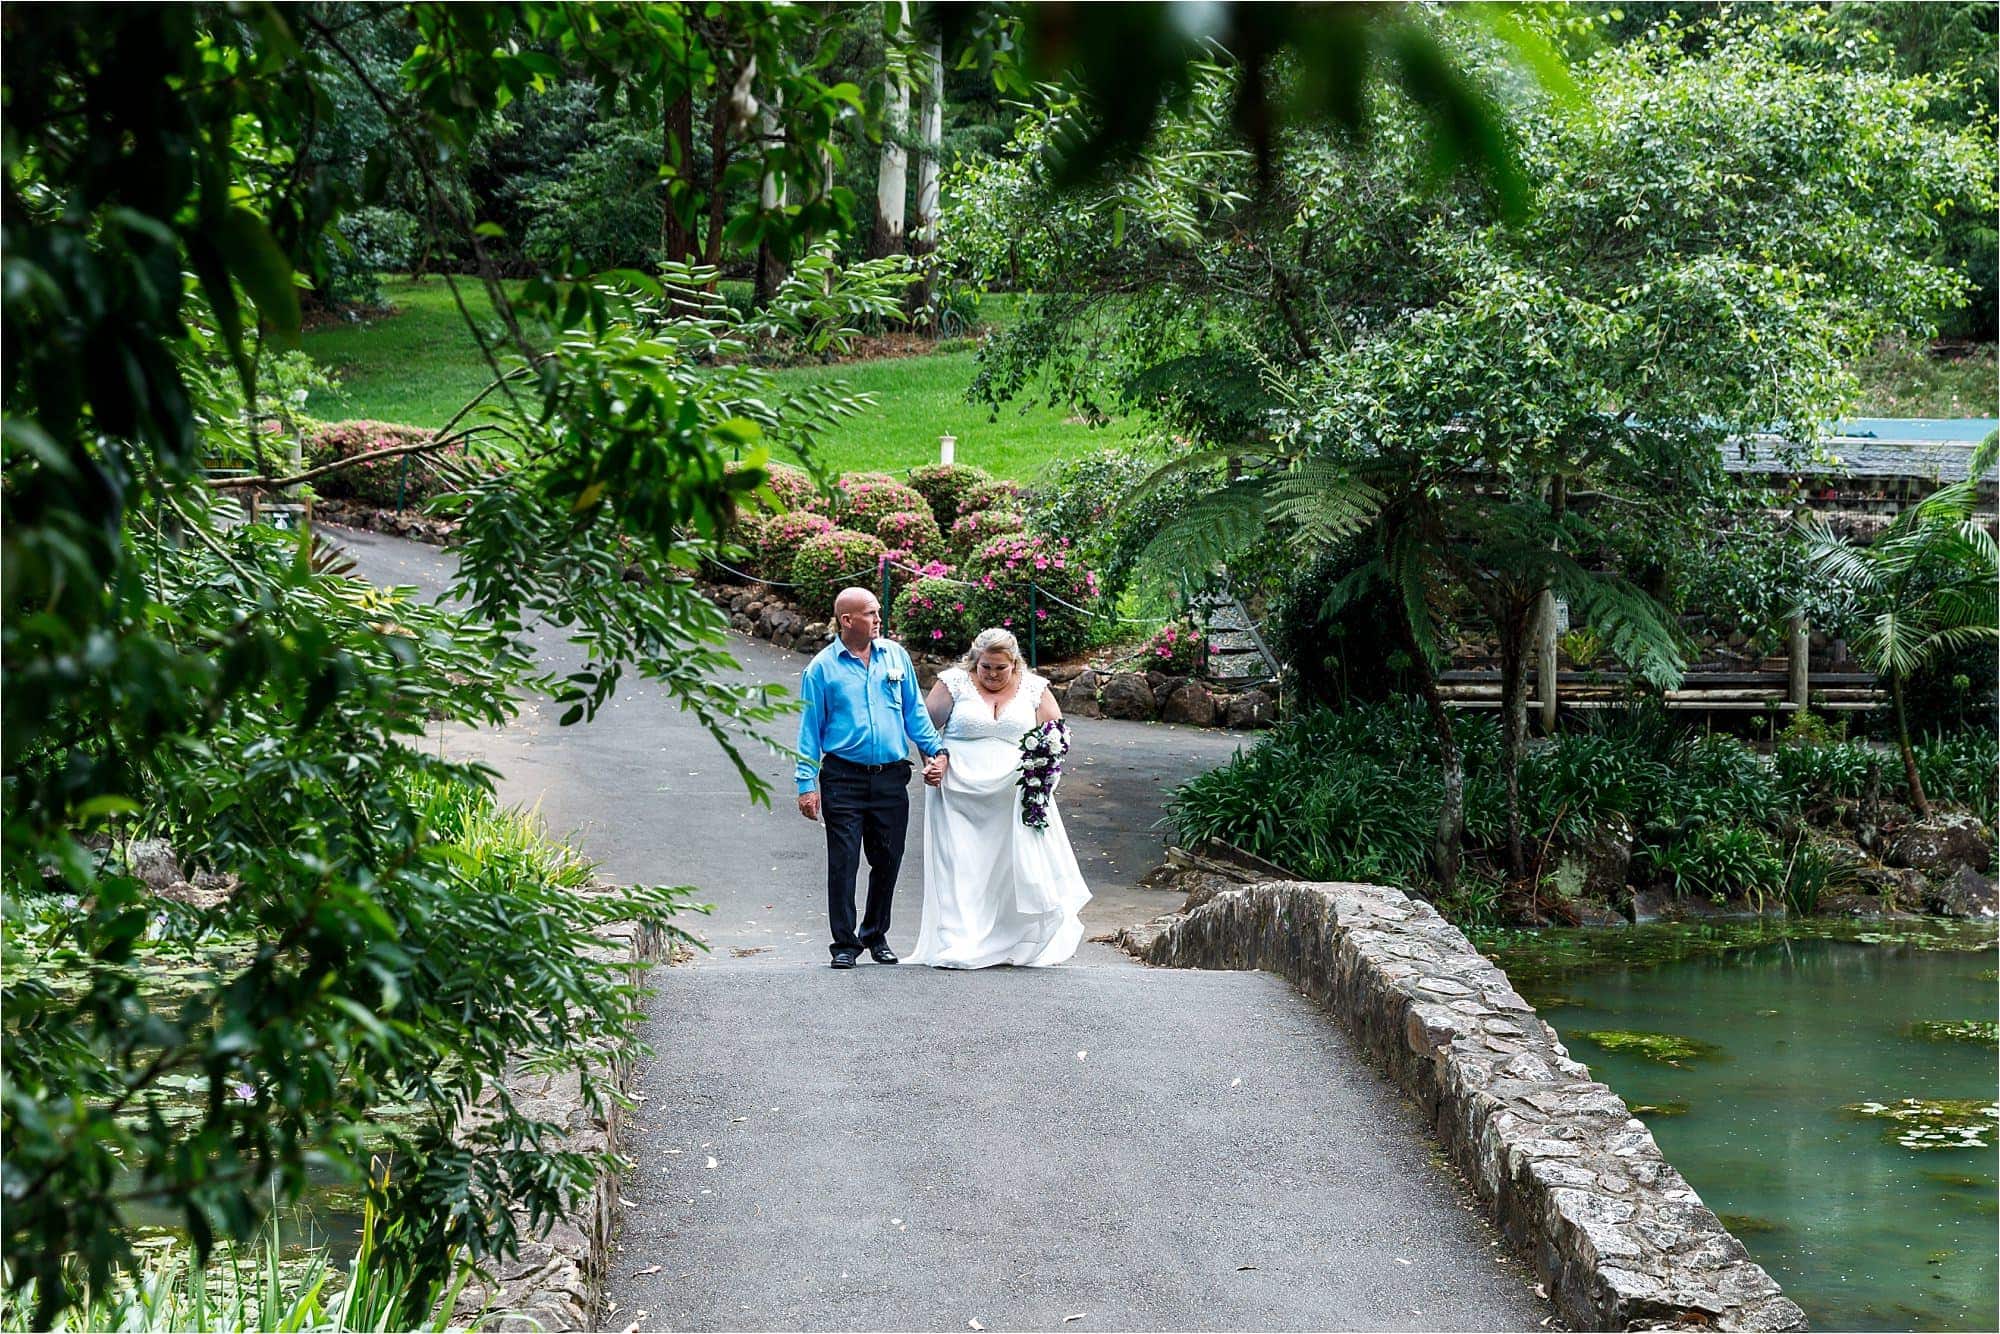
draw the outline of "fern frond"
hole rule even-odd
[[[1296,540],[1306,548],[1325,549],[1362,530],[1378,516],[1383,498],[1382,493],[1345,466],[1328,460],[1307,458],[1296,462],[1290,472],[1277,479],[1272,487],[1274,516],[1294,527]]]
[[[1429,555],[1424,543],[1413,526],[1404,526],[1396,529],[1385,546],[1382,559],[1384,573],[1421,650],[1434,667],[1447,660],[1447,652],[1431,609]]]
[[[1184,512],[1164,525],[1143,552],[1137,565],[1149,584],[1170,586],[1175,576],[1202,576],[1263,536],[1269,523],[1271,504],[1269,479],[1244,479],[1201,496]]]
[[[1550,567],[1551,587],[1581,612],[1588,624],[1602,636],[1615,655],[1650,683],[1661,689],[1677,688],[1685,673],[1685,658],[1678,628],[1660,602],[1619,576],[1588,570],[1561,554],[1551,554]]]

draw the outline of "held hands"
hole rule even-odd
[[[940,752],[926,761],[923,772],[925,783],[930,786],[940,786],[949,764],[949,756]]]
[[[820,813],[820,793],[816,790],[798,794],[797,803],[800,814],[805,818],[811,821],[818,821]]]

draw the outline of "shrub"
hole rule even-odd
[[[811,474],[804,469],[779,463],[767,463],[765,467],[768,486],[783,507],[775,511],[768,501],[760,499],[755,502],[760,512],[769,513],[805,510],[823,514],[830,513],[831,506]],[[725,465],[725,473],[739,472],[744,465],[733,462]]]
[[[371,460],[315,479],[312,485],[317,494],[328,499],[343,499],[376,506],[394,506],[398,501],[400,484],[402,504],[412,507],[436,496],[454,493],[458,488],[435,454],[413,454]],[[353,420],[322,425],[309,432],[304,443],[307,466],[316,467],[385,448],[422,443],[435,435],[426,429],[368,420]],[[450,445],[437,453],[453,459],[464,459],[463,445]]]
[[[894,512],[883,516],[874,524],[874,533],[893,548],[900,548],[930,560],[944,553],[943,535],[929,509]]]
[[[1062,461],[1038,479],[1025,510],[1030,530],[1070,538],[1113,595],[1124,589],[1136,571],[1140,555],[1167,521],[1179,515],[1193,499],[1210,489],[1210,480],[1197,474],[1179,476],[1159,484],[1139,506],[1124,503],[1134,490],[1159,467],[1161,460],[1135,450],[1110,448]]]
[[[958,514],[962,516],[989,510],[1000,509],[1019,512],[1023,507],[1023,490],[1016,482],[1003,480],[994,480],[981,483],[966,490],[959,501]]]
[[[1745,825],[1699,823],[1671,835],[1661,845],[1641,845],[1639,858],[1679,894],[1702,893],[1715,903],[1725,902],[1735,893],[1773,899],[1784,891],[1787,874],[1786,861],[1774,839],[1761,829]]]
[[[1099,591],[1098,577],[1078,560],[1067,541],[1015,532],[995,538],[979,550],[969,604],[981,628],[997,626],[1014,630],[1027,648],[1031,624],[1038,658],[1062,658],[1087,648]],[[1040,595],[1031,595],[1031,584],[1040,588]]]
[[[842,478],[840,488],[842,498],[839,516],[842,525],[855,531],[865,532],[888,539],[889,535],[878,531],[881,522],[889,516],[920,512],[928,514],[928,506],[920,494],[908,487],[890,480],[850,483],[851,478]]]
[[[994,479],[986,471],[974,466],[954,463],[927,465],[911,470],[908,484],[923,496],[942,530],[947,528],[958,518],[960,501],[973,489]]]
[[[892,622],[895,636],[913,651],[948,655],[962,652],[976,633],[966,601],[967,589],[962,585],[940,579],[926,578],[913,581],[894,596]]]
[[[1802,809],[1840,799],[1855,799],[1865,794],[1871,769],[1880,767],[1880,759],[1865,746],[1851,743],[1818,744],[1801,742],[1780,744],[1772,754],[1772,767],[1777,787],[1787,802]]]
[[[760,518],[746,533],[746,541],[751,551],[750,572],[760,578],[773,581],[789,580],[795,559],[804,543],[811,538],[834,531],[835,524],[823,515],[804,509]]]
[[[2000,738],[1989,730],[1981,729],[1927,737],[1913,746],[1921,781],[1932,803],[1957,805],[1968,809],[1988,825],[1994,824],[2000,804],[2000,793],[1996,793],[1996,782],[2000,782]],[[1907,787],[1900,764],[1887,766],[1894,775],[1899,795],[1907,800]]]
[[[952,550],[967,557],[1002,534],[1025,532],[1025,521],[1019,512],[1007,510],[984,510],[965,515],[952,523],[950,531],[950,543]]]
[[[810,610],[830,610],[837,594],[844,588],[855,585],[873,586],[880,562],[887,550],[881,540],[869,534],[836,528],[808,538],[799,547],[791,571],[795,599]]]
[[[1142,669],[1159,671],[1180,675],[1191,675],[1200,671],[1205,662],[1206,643],[1199,630],[1186,620],[1176,620],[1163,625],[1140,653]]]
[[[902,485],[892,474],[879,471],[863,471],[843,474],[835,480],[835,488],[844,495],[863,487],[872,487],[886,485]]]

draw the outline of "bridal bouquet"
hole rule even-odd
[[[1057,779],[1062,771],[1062,760],[1070,748],[1069,732],[1063,719],[1057,719],[1040,725],[1024,734],[1020,742],[1023,758],[1019,783],[1023,790],[1022,821],[1028,827],[1045,830],[1049,821],[1049,807]]]

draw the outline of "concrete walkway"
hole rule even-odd
[[[1151,970],[1093,943],[1062,969],[951,973],[867,964],[845,974],[826,968],[821,831],[791,808],[788,762],[760,751],[752,762],[778,788],[775,808],[753,807],[715,746],[645,682],[631,682],[593,725],[559,730],[554,706],[536,704],[507,729],[442,737],[447,753],[495,765],[503,799],[538,806],[553,830],[575,835],[611,879],[696,884],[715,912],[695,925],[712,950],[685,966],[656,971],[647,1037],[657,1055],[642,1071],[622,1247],[610,1281],[612,1329],[1537,1329],[1551,1316],[1402,1097],[1367,1065],[1343,1032],[1272,976]],[[1129,885],[1160,857],[1160,799],[1177,781],[1227,759],[1244,737],[1164,725],[1082,720],[1062,802],[1094,900],[1085,916],[1093,934],[1153,916],[1177,903]],[[338,533],[369,579],[441,590],[450,567],[438,551],[374,534]],[[921,821],[913,820],[892,940],[912,944],[921,897]],[[746,678],[795,683],[805,657],[739,639]]]

